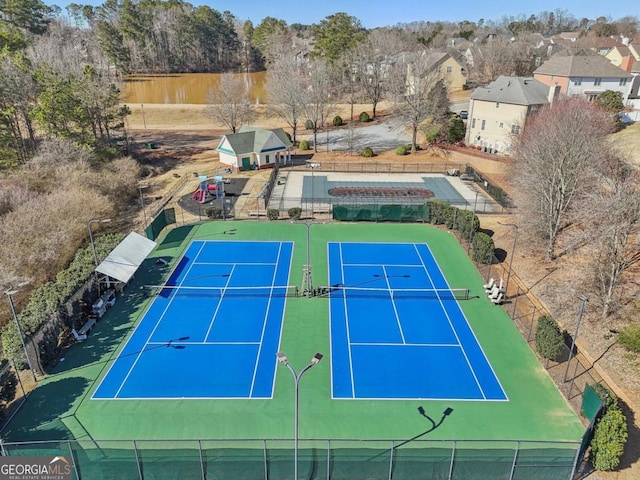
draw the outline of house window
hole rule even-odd
[[[495,108],[499,108],[500,104],[499,102],[496,102],[495,106],[497,107]]]
[[[621,86],[625,86],[627,84],[627,80],[629,79],[625,78],[621,78],[619,84]]]
[[[472,129],[476,127],[476,120],[477,119],[473,118],[471,123],[471,127]]]
[[[511,133],[514,134],[519,134],[520,130],[520,126],[515,124],[511,126]]]
[[[481,125],[481,130],[485,130],[485,128],[486,120],[482,120]]]
[[[266,155],[265,162],[267,164],[271,163],[270,162],[270,156],[268,155]]]
[[[446,69],[446,73],[450,74],[451,72],[452,74],[452,68],[451,66],[447,66]]]
[[[500,129],[504,128],[504,126],[503,122],[501,122],[499,123],[499,127]]]
[[[601,80],[603,79],[599,78],[595,78],[594,83],[595,86],[599,86],[601,84]]]
[[[581,78],[578,78],[574,79],[574,85],[579,86],[580,84],[581,86],[582,80]]]

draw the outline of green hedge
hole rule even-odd
[[[560,328],[556,321],[550,315],[542,315],[538,319],[535,336],[536,351],[544,358],[556,361],[560,359],[560,357],[564,343],[564,337]]]
[[[370,121],[370,117],[368,113],[366,112],[361,112],[359,115],[359,122],[364,123],[366,123]]]
[[[79,287],[85,283],[95,270],[95,266],[92,247],[90,245],[85,248],[79,249],[67,268],[57,274],[55,280],[48,282],[33,290],[27,304],[18,315],[23,334],[28,337],[35,333],[57,311],[59,307],[71,297]],[[22,348],[15,322],[8,322],[0,331],[3,353],[4,358],[11,358]],[[110,234],[95,238],[94,243],[98,257],[105,258],[116,245],[125,237],[121,234]]]
[[[632,324],[622,329],[619,334],[618,343],[627,349],[636,353],[640,353],[640,324]]]
[[[293,220],[299,220],[301,217],[302,213],[302,209],[299,207],[293,207],[288,210],[288,216]]]
[[[363,149],[362,156],[365,157],[369,158],[374,156],[374,153],[372,148],[370,147],[366,147]]]
[[[482,232],[478,232],[473,236],[472,245],[472,259],[479,263],[488,264],[492,264],[495,246],[493,239],[488,235]]]
[[[267,213],[267,218],[270,220],[276,220],[278,219],[280,214],[279,210],[275,209],[268,209],[266,213]]]
[[[591,448],[590,457],[593,465],[596,470],[607,471],[615,470],[619,465],[628,437],[627,420],[620,407],[618,399],[613,393],[601,385],[597,384],[593,386],[597,394],[602,398],[606,398],[606,403],[604,412],[596,422],[595,426],[594,435],[590,444]]]

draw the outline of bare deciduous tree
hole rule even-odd
[[[377,105],[387,93],[388,85],[388,78],[391,72],[393,63],[398,62],[398,57],[405,44],[398,31],[382,29],[384,30],[373,30],[362,43],[358,44],[348,59],[349,71],[359,83],[363,95],[372,105],[372,118],[376,118]]]
[[[532,233],[546,243],[546,259],[551,260],[559,256],[556,247],[558,237],[574,220],[572,209],[579,208],[576,204],[594,185],[593,173],[595,165],[601,163],[608,156],[609,146],[606,136],[613,130],[610,115],[597,108],[593,103],[580,99],[572,98],[542,109],[536,116],[530,119],[521,135],[515,139],[513,174],[517,203],[523,224],[529,227]]]
[[[266,90],[269,100],[268,108],[287,123],[292,128],[292,141],[296,143],[297,126],[300,120],[300,115],[304,112],[305,106],[305,79],[301,70],[297,63],[295,56],[289,55],[280,57],[271,64],[267,73]]]
[[[434,67],[437,56],[431,52],[424,50],[415,56],[409,64],[397,63],[390,78],[390,88],[394,101],[394,114],[406,124],[410,125],[412,132],[412,152],[417,151],[417,133],[422,123],[432,114],[432,101],[429,97],[429,93],[441,77]]]
[[[331,89],[331,75],[329,67],[321,61],[317,60],[311,66],[308,81],[309,82],[306,93],[305,108],[304,108],[307,120],[311,121],[314,138],[314,152],[317,152],[317,134],[319,129],[322,128],[329,117],[335,110],[335,105],[330,101]]]
[[[205,114],[213,120],[218,121],[234,133],[244,124],[248,123],[251,119],[254,113],[252,109],[249,97],[249,86],[240,76],[229,73],[221,75],[219,85],[208,92],[207,99],[208,105],[205,110]]]
[[[598,185],[589,194],[589,211],[592,217],[590,230],[593,234],[595,242],[594,248],[590,256],[595,290],[602,307],[602,317],[606,317],[611,313],[618,294],[618,287],[624,274],[640,261],[640,172],[614,152],[605,162],[598,166]]]

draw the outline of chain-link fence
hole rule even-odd
[[[572,477],[580,444],[575,442],[420,440],[299,440],[297,454],[292,440],[123,440],[103,441],[90,439],[29,443],[3,443],[3,455],[35,456],[64,456],[71,459],[75,479],[79,480],[105,478],[132,479],[219,479],[228,478],[236,480],[292,480],[296,465],[299,479],[332,480],[398,480],[422,478],[433,480],[472,480],[527,479],[568,480]]]

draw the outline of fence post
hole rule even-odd
[[[392,446],[390,452],[389,466],[388,475],[388,480],[392,480],[393,463],[394,459],[395,441],[392,441],[391,444]]]
[[[263,441],[263,451],[264,471],[264,480],[268,480],[268,459],[267,446],[267,442],[265,438]],[[206,479],[203,475],[203,480],[207,480]]]
[[[520,287],[518,284],[517,292],[514,298],[515,298],[514,305],[513,304],[512,320],[515,324],[516,312],[518,300],[520,293]]]
[[[517,441],[512,464],[509,480],[513,480],[517,459],[519,452],[520,445],[520,441]]]
[[[530,342],[531,340],[531,335],[533,328],[533,323],[534,325],[536,311],[537,309],[535,305],[532,313],[531,321],[527,337],[527,341]]]
[[[141,463],[140,464],[140,459],[138,450],[136,440],[133,440],[133,444],[134,452],[140,480],[144,480]]]
[[[451,454],[450,466],[448,476],[447,475],[448,480],[451,480],[453,472],[455,455],[456,449],[456,442],[454,439]]]
[[[202,478],[202,480],[206,480],[206,474],[203,457],[202,450],[201,440],[199,438],[198,443],[199,455],[201,468]]]

